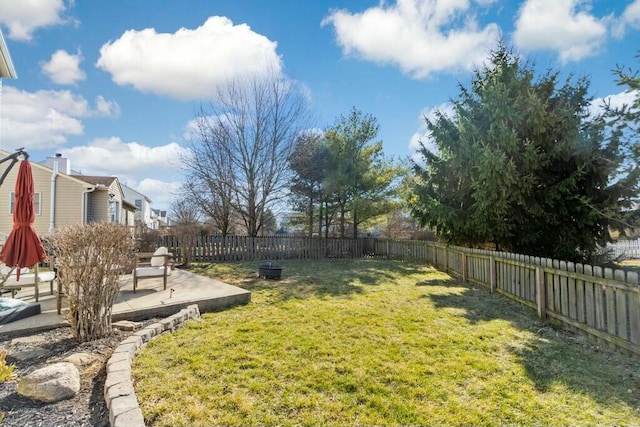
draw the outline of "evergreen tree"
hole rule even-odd
[[[628,166],[637,162],[637,150],[630,149],[629,143],[614,132],[608,132],[607,120],[589,115],[588,81],[584,78],[561,82],[558,71],[548,71],[538,78],[532,65],[521,61],[518,56],[502,45],[490,54],[490,63],[475,72],[469,88],[460,85],[460,95],[453,101],[454,111],[452,118],[441,112],[433,120],[425,119],[435,148],[431,150],[423,144],[419,152],[421,159],[414,161],[415,180],[414,191],[410,199],[413,214],[451,243],[474,245],[493,243],[498,248],[526,254],[572,260],[585,260],[609,240],[609,228],[621,228],[620,220],[637,196],[638,173]]]

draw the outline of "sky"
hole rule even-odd
[[[640,69],[640,0],[400,0],[378,1],[356,0],[158,0],[150,1],[28,0],[0,0],[0,26],[19,78],[1,80],[0,147],[8,152],[23,146],[35,162],[58,153],[70,160],[72,168],[87,175],[117,176],[120,181],[150,197],[154,208],[168,209],[184,177],[177,160],[185,150],[187,132],[200,107],[211,100],[216,88],[241,73],[261,73],[268,67],[303,87],[318,128],[326,128],[355,108],[378,119],[385,156],[401,160],[412,156],[419,142],[428,140],[423,117],[430,117],[436,109],[446,110],[459,93],[459,84],[468,85],[474,69],[481,66],[500,40],[534,63],[537,70],[557,69],[565,76],[588,76],[595,110],[606,97],[615,105],[632,99],[616,82],[612,71],[617,64]]]

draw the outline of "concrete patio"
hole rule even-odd
[[[215,311],[250,302],[251,292],[217,280],[176,269],[168,279],[167,289],[163,291],[162,278],[149,278],[139,282],[137,292],[133,294],[133,283],[131,274],[121,276],[122,285],[121,292],[116,301],[113,312],[113,321],[124,320],[138,321],[155,317],[165,317],[171,315],[192,304],[197,304],[201,313]],[[48,284],[44,284],[39,287],[39,302],[41,306],[41,314],[33,316],[0,326],[0,337],[22,336],[37,332],[66,326],[65,316],[67,304],[66,297],[62,301],[62,314],[57,314],[56,296],[51,294]],[[17,292],[16,297],[27,302],[35,302],[33,286]]]

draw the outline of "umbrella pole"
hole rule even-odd
[[[16,152],[9,155],[0,160],[0,164],[10,160],[11,162],[7,168],[0,177],[0,186],[2,185],[6,177],[13,167],[19,160],[18,159],[19,157],[23,157],[23,160],[27,160],[29,157],[28,153],[22,148],[18,148]]]

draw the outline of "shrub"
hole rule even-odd
[[[6,361],[7,351],[5,350],[0,350],[0,382],[8,381],[16,378],[14,371],[15,367],[15,364],[7,365]],[[0,422],[2,421],[0,418]]]
[[[135,247],[136,251],[143,252],[153,252],[158,246],[158,242],[160,237],[160,233],[156,230],[145,227],[138,226],[140,227],[136,227],[135,234],[135,241],[136,239]]]
[[[81,342],[89,341],[104,337],[112,332],[111,322],[113,305],[120,290],[120,276],[125,266],[130,265],[133,252],[133,240],[128,228],[112,223],[103,222],[86,225],[76,225],[57,229],[51,237],[52,250],[58,270],[58,275],[63,289],[69,300],[69,310],[68,317],[74,337]]]

